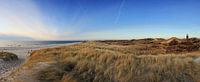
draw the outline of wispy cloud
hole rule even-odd
[[[120,5],[119,6],[118,12],[114,23],[117,24],[121,15],[122,8],[124,7],[125,1],[126,0],[122,0]]]
[[[30,38],[43,40],[48,39],[56,39],[57,37],[57,33],[52,29],[48,28],[48,27],[45,23],[42,18],[42,14],[41,13],[35,4],[30,0],[19,0],[21,1],[13,0],[0,0],[0,35],[9,35],[26,37],[30,37]]]

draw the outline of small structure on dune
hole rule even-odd
[[[189,35],[187,33],[186,38],[186,40],[189,40]]]
[[[193,39],[189,38],[189,35],[187,34],[186,33],[186,37],[182,42],[183,45],[193,45]]]

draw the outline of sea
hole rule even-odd
[[[0,47],[31,47],[46,46],[50,46],[59,45],[73,43],[82,42],[80,41],[0,41]]]

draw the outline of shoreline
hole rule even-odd
[[[75,44],[78,44],[82,42],[76,42],[74,43],[59,44],[51,45],[46,45],[40,46],[34,47],[36,46],[30,47],[32,46],[28,47],[0,47],[0,51],[9,52],[16,54],[18,56],[19,60],[11,61],[1,61],[0,64],[0,79],[8,77],[13,71],[25,63],[28,57],[30,56],[31,52],[31,51],[43,49],[48,48],[53,48],[63,46],[67,46]]]

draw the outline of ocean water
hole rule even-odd
[[[82,42],[80,41],[0,41],[0,47],[31,47],[44,46],[48,46],[59,45],[71,43]]]

